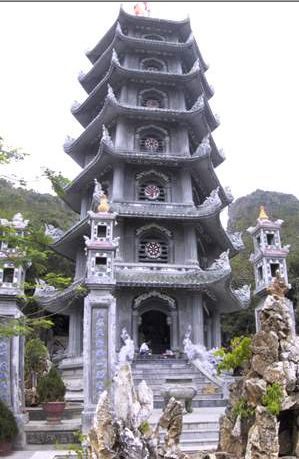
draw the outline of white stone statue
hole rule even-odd
[[[196,366],[200,369],[212,376],[215,376],[217,372],[216,367],[212,364],[213,357],[210,352],[206,349],[204,345],[198,344],[193,344],[191,340],[192,327],[189,325],[183,341],[184,348],[184,352],[190,362],[196,362]]]
[[[127,362],[131,362],[133,361],[135,349],[134,342],[131,338],[126,329],[127,328],[122,328],[121,338],[124,344],[121,348],[119,354],[118,358],[119,364],[123,364]]]
[[[44,280],[40,279],[36,279],[35,296],[47,296],[48,294],[52,294],[56,292],[56,288],[53,286],[47,284]]]
[[[99,183],[95,177],[94,182],[94,190],[92,198],[91,209],[92,211],[97,212],[97,209],[100,204],[102,196],[104,195],[104,193],[101,185],[100,182]]]

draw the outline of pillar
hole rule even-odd
[[[207,349],[211,349],[212,347],[212,319],[211,317],[207,317],[206,321],[207,339],[207,346],[206,344]]]
[[[199,294],[194,294],[193,298],[192,317],[192,322],[193,336],[193,340],[195,344],[204,344],[204,322],[203,311],[202,296]]]
[[[116,323],[116,299],[108,290],[93,289],[85,299],[84,304],[84,330],[83,353],[83,376],[84,398],[84,409],[82,416],[83,433],[87,433],[91,426],[99,397],[103,390],[109,390],[109,383],[114,375],[116,360],[116,339],[115,335]]]
[[[132,313],[132,338],[134,342],[135,350],[138,351],[138,336],[139,320],[141,317],[139,319],[139,314],[137,309],[134,309]]]
[[[69,334],[68,353],[68,357],[76,357],[81,355],[82,351],[82,313],[80,309],[76,308],[76,309],[71,310],[69,318]]]
[[[174,351],[178,351],[179,349],[179,344],[178,339],[179,341],[178,332],[178,314],[177,310],[172,310],[171,313],[171,322],[172,336],[171,349]]]
[[[215,310],[213,314],[213,347],[217,347],[217,348],[221,347],[221,325],[220,312],[217,310]]]
[[[194,264],[198,265],[197,243],[196,239],[196,235],[194,225],[188,224],[184,224],[184,229],[185,259],[185,263],[188,264]]]
[[[192,205],[193,203],[191,180],[190,174],[186,169],[182,169],[181,173],[181,177],[182,197],[182,201],[184,204],[188,204]]]
[[[113,202],[118,201],[122,201],[123,199],[124,185],[124,165],[123,163],[119,163],[114,165],[113,174],[113,181],[112,196],[112,200]]]

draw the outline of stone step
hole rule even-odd
[[[59,448],[59,445],[66,445],[79,443],[78,435],[81,430],[81,419],[77,418],[76,419],[64,420],[59,424],[51,425],[46,423],[46,421],[29,421],[24,427],[27,445],[55,445]]]

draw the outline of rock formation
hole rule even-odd
[[[278,273],[276,278],[269,289],[269,294],[260,312],[259,320],[261,328],[254,336],[252,340],[252,354],[249,364],[242,377],[237,379],[231,386],[229,402],[225,413],[220,422],[220,433],[219,450],[227,453],[229,458],[262,459],[275,459],[279,457],[286,457],[299,458],[299,356],[299,342],[295,334],[289,308],[289,301],[284,297],[286,286]]]
[[[92,428],[87,439],[87,458],[92,459],[189,459],[186,455],[180,451],[179,442],[182,429],[183,407],[181,403],[173,398],[170,399],[155,429],[151,428],[148,421],[153,409],[153,393],[144,380],[139,384],[136,391],[134,387],[130,364],[127,362],[122,364],[114,378],[112,391],[113,395],[113,410],[107,390],[100,395]],[[160,428],[166,429],[164,444],[160,445]]]

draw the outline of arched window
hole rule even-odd
[[[169,178],[164,174],[153,170],[142,172],[136,175],[136,200],[155,202],[156,201],[160,202],[164,202],[169,200]]]
[[[162,72],[166,70],[166,66],[164,62],[158,59],[154,58],[146,58],[141,61],[141,67],[143,70],[152,71]]]
[[[147,127],[143,127],[138,129],[136,135],[136,146],[141,152],[154,153],[162,153],[167,151],[167,147],[168,139],[167,133],[164,129],[153,126],[149,126]]]
[[[163,36],[156,34],[145,34],[147,35],[143,35],[143,38],[150,40],[161,41],[165,41],[165,38]]]
[[[169,251],[170,251],[168,238],[166,234],[159,230],[159,228],[149,228],[148,230],[141,233],[138,239],[137,254],[137,258],[139,262],[148,263],[169,263]]]
[[[140,92],[139,94],[138,101],[141,106],[149,108],[164,108],[168,105],[167,102],[167,95],[163,92],[159,90],[153,88],[151,89],[146,89]]]

